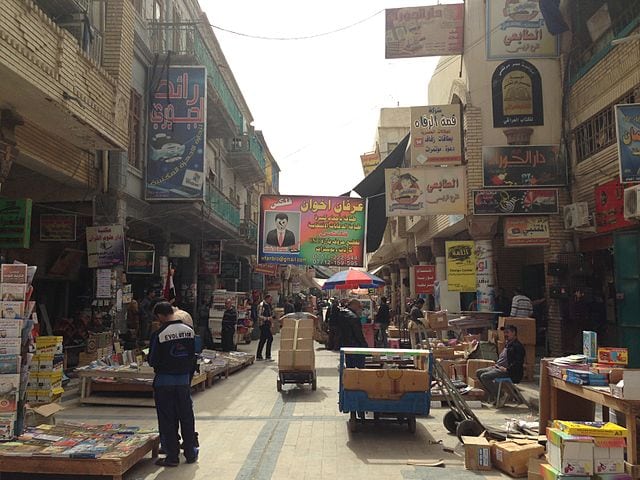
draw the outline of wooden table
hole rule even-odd
[[[627,459],[630,471],[634,478],[639,478],[637,430],[636,418],[640,416],[640,401],[627,400],[614,397],[606,390],[568,383],[561,379],[549,376],[547,366],[551,359],[542,359],[540,371],[540,394],[539,433],[544,433],[549,420],[561,420],[594,421],[595,404],[603,406],[603,419],[608,421],[609,411],[613,410],[624,414],[626,419],[627,437]]]
[[[48,456],[12,456],[0,455],[0,472],[9,473],[29,473],[49,475],[111,476],[113,480],[121,480],[126,472],[150,452],[153,458],[157,458],[159,449],[159,436],[154,436],[127,456],[121,458],[95,459],[79,459]]]

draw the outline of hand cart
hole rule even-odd
[[[345,390],[343,382],[343,373],[346,366],[346,355],[358,355],[371,356],[375,358],[384,356],[393,358],[412,357],[427,357],[427,369],[424,374],[430,377],[433,360],[431,352],[426,350],[391,349],[373,348],[346,348],[341,348],[340,359],[339,408],[341,412],[350,414],[349,425],[350,432],[356,432],[360,424],[370,421],[365,417],[367,412],[373,413],[373,422],[378,422],[382,420],[391,420],[400,423],[406,422],[410,433],[416,433],[416,415],[428,415],[430,411],[430,388],[423,392],[407,392],[397,399],[373,399],[363,390]],[[431,385],[429,380],[426,385]]]
[[[315,370],[278,370],[277,389],[278,392],[282,392],[282,385],[289,384],[310,384],[313,391],[317,390],[317,378]]]

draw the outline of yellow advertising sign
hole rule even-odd
[[[366,176],[374,170],[380,162],[380,153],[377,147],[376,150],[372,152],[367,153],[360,155],[364,174]]]
[[[449,291],[466,292],[472,292],[476,291],[476,261],[474,247],[474,241],[445,241],[446,257],[446,264],[448,288]]]

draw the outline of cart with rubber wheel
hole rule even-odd
[[[391,349],[377,348],[355,348],[343,347],[340,353],[340,365],[339,408],[342,413],[349,413],[350,417],[348,422],[349,430],[353,433],[357,432],[360,426],[368,422],[378,423],[384,421],[390,421],[400,424],[406,424],[410,433],[415,433],[417,424],[416,417],[429,415],[430,409],[430,382],[432,363],[432,355],[430,351],[424,350]],[[376,359],[398,359],[398,365],[407,364],[402,360],[406,358],[424,357],[426,381],[427,387],[425,391],[403,393],[397,398],[370,398],[366,391],[344,389],[343,374],[346,367],[346,355],[362,355]],[[371,414],[372,418],[367,418],[367,414]]]
[[[303,384],[310,384],[313,391],[317,390],[317,378],[315,370],[278,370],[277,389],[278,392],[282,392],[282,386],[286,384],[294,384],[298,385]]]

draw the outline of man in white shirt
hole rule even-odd
[[[531,299],[525,295],[521,289],[517,288],[514,290],[515,294],[512,300],[510,315],[512,317],[517,317],[532,318],[533,312],[533,307]]]

